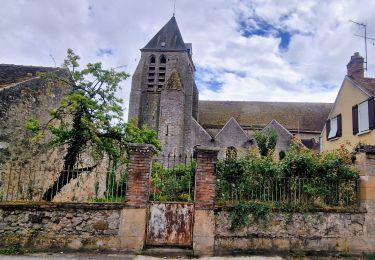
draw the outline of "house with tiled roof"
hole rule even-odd
[[[348,145],[354,148],[357,144],[375,145],[375,103],[374,99],[375,91],[375,78],[370,78],[364,77],[364,58],[357,52],[352,56],[347,66],[347,74],[344,79],[334,104],[330,112],[324,129],[322,133],[322,145],[321,149],[324,151],[338,148],[342,145]]]
[[[279,135],[277,146],[277,151],[288,150],[292,136],[298,135],[306,146],[313,149],[318,149],[320,135],[332,106],[330,103],[235,101],[211,101],[199,100],[199,93],[194,79],[195,69],[192,53],[192,44],[184,41],[177,24],[176,18],[172,17],[141,50],[141,57],[136,70],[133,75],[129,111],[129,119],[134,119],[140,127],[143,123],[158,132],[158,137],[163,147],[162,156],[190,153],[196,145],[218,147],[223,155],[228,147],[245,150],[255,144],[255,133],[272,127]]]

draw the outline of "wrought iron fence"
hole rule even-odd
[[[359,205],[359,179],[341,179],[331,180],[315,178],[285,177],[281,178],[277,177],[254,177],[240,183],[232,183],[218,179],[216,187],[216,201],[220,204],[234,204],[245,201],[256,201],[301,204],[319,207],[336,206],[343,207]]]
[[[149,201],[181,201],[190,202],[194,200],[194,194],[195,174],[196,164],[192,154],[188,154],[172,155],[171,154],[164,156],[160,156],[153,161],[152,166],[150,192]]]
[[[113,170],[107,170],[100,167],[91,168],[87,167],[85,168],[62,170],[41,166],[37,168],[33,167],[27,167],[7,166],[0,169],[0,201],[41,201],[64,202],[125,202],[127,173],[125,169],[115,171]]]

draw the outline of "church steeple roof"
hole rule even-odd
[[[185,50],[187,49],[182,37],[176,20],[174,16],[159,30],[159,31],[147,44],[142,50]]]

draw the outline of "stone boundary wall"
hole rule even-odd
[[[371,251],[367,244],[366,229],[366,210],[360,209],[356,212],[318,212],[296,213],[284,213],[274,212],[255,221],[249,214],[250,223],[246,226],[237,230],[231,230],[229,212],[224,210],[216,210],[215,215],[215,254],[219,255],[223,254],[265,252],[269,253],[276,252],[309,252],[313,253],[322,252],[330,253],[335,252],[345,252],[343,253],[356,252]]]
[[[253,219],[251,215],[249,224],[238,230],[230,230],[230,222],[229,209],[224,207],[215,207],[215,165],[218,153],[217,149],[206,147],[196,147],[197,161],[194,222],[192,247],[195,255],[204,255],[263,252],[268,253],[278,252],[333,253],[352,253],[375,252],[375,173],[373,168],[375,158],[370,154],[364,154],[358,164],[362,166],[361,173],[361,207],[353,209],[314,211],[302,213],[283,213],[274,211],[258,219]],[[0,203],[0,247],[17,246],[34,250],[95,250],[122,251],[141,253],[145,246],[145,236],[148,206],[149,178],[151,171],[151,159],[155,152],[155,148],[149,145],[129,144],[130,157],[127,196],[126,203],[4,203]]]
[[[116,250],[120,248],[119,229],[122,214],[123,204],[93,204],[71,203],[35,203],[31,204],[23,203],[0,203],[0,247],[17,246],[34,250],[58,249],[61,250]]]

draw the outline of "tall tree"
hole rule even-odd
[[[77,164],[80,156],[90,148],[90,155],[97,161],[105,156],[112,162],[112,167],[116,167],[118,163],[123,162],[127,157],[127,146],[128,142],[149,143],[160,149],[160,145],[155,131],[147,129],[147,127],[137,128],[133,122],[125,123],[123,119],[122,100],[115,95],[120,88],[119,83],[129,77],[127,73],[117,71],[113,69],[105,70],[100,62],[88,64],[80,71],[78,61],[80,57],[69,48],[63,65],[69,76],[62,76],[55,73],[46,73],[40,74],[48,83],[61,85],[70,89],[67,95],[62,99],[59,107],[50,112],[51,118],[46,125],[41,126],[36,119],[29,118],[26,127],[34,133],[33,141],[37,142],[45,136],[45,130],[53,134],[49,143],[54,146],[63,146],[67,148],[63,163],[63,168],[53,185],[46,190],[43,195],[44,200],[51,201],[61,190],[65,185],[85,171],[92,171],[98,164],[94,164],[80,169]]]

